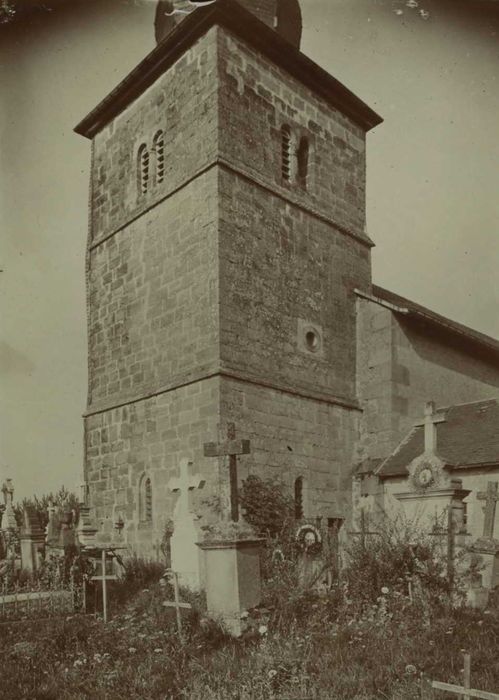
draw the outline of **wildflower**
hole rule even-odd
[[[143,589],[142,592],[143,593],[148,593],[149,591],[149,589],[145,588],[147,589]]]
[[[248,611],[243,611],[241,614],[240,618],[243,619],[245,619],[249,617],[249,615]]]
[[[384,585],[381,589],[381,593],[384,595],[387,595],[389,592],[389,588],[385,586]]]
[[[430,16],[430,14],[427,10],[421,9],[420,11],[420,15],[423,20],[427,20]]]
[[[144,633],[140,633],[139,632],[138,637],[142,639],[146,638],[147,635]]]
[[[403,10],[401,9],[396,9],[395,11],[394,9],[395,14],[399,16],[403,14]]]
[[[167,585],[167,581],[163,578],[161,578],[159,582],[159,585],[163,587],[165,587]]]
[[[411,664],[407,664],[409,665],[406,665],[405,672],[408,674],[415,674],[417,670],[415,666]]]
[[[274,678],[277,674],[277,670],[273,669],[272,669],[268,672],[268,676],[270,680],[271,679]]]
[[[418,7],[418,3],[417,0],[409,0],[406,2],[406,6],[410,8],[414,8]]]
[[[260,635],[264,635],[267,634],[268,629],[266,625],[260,625],[258,629]]]
[[[134,647],[129,647],[128,649],[129,653],[133,653],[132,654],[136,652],[138,650]]]
[[[82,666],[83,664],[83,662],[79,659],[78,659],[74,661],[73,666],[75,667]]]
[[[162,653],[163,650],[160,648],[155,648],[154,651],[156,653]]]
[[[111,658],[111,654],[106,652],[106,653],[103,654],[103,657],[104,659]]]

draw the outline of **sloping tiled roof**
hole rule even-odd
[[[494,399],[458,405],[446,409],[442,409],[437,413],[445,415],[445,421],[437,424],[437,432],[436,453],[447,465],[459,468],[499,465],[499,400]],[[407,467],[413,460],[424,452],[424,426],[419,426],[412,429],[390,457],[382,463],[377,474],[382,478],[407,475]]]
[[[381,301],[389,304],[396,308],[393,309],[395,313],[399,312],[409,319],[417,320],[437,327],[442,331],[449,333],[455,336],[459,336],[461,340],[470,342],[499,356],[499,341],[494,338],[445,317],[416,303],[376,285],[372,285],[372,296]]]

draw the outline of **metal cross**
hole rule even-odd
[[[250,441],[246,439],[242,440],[236,440],[235,431],[235,424],[231,422],[227,424],[227,440],[219,443],[210,442],[204,444],[204,455],[210,457],[229,456],[230,502],[231,520],[235,522],[239,520],[238,486],[237,473],[237,455],[250,454]]]

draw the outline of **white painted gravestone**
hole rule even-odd
[[[171,541],[171,567],[173,571],[177,572],[179,583],[197,591],[200,587],[200,556],[199,549],[196,544],[199,536],[195,523],[198,518],[191,510],[189,500],[189,492],[204,486],[205,481],[198,475],[191,475],[192,462],[187,459],[182,459],[179,466],[179,477],[170,480],[169,487],[173,493],[179,493],[173,515],[174,529]]]

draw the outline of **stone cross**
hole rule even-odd
[[[175,509],[175,518],[178,519],[190,513],[189,502],[189,492],[197,488],[202,488],[206,481],[198,474],[189,476],[189,468],[192,466],[193,462],[185,458],[180,461],[179,470],[179,476],[170,480],[168,485],[170,490],[179,494],[178,500]]]
[[[239,518],[238,488],[237,471],[237,456],[250,453],[250,440],[236,440],[235,435],[235,427],[234,423],[227,423],[227,440],[219,443],[204,443],[204,455],[209,457],[222,456],[229,456],[230,501],[231,517],[232,521],[237,522]]]
[[[425,417],[423,425],[424,427],[424,453],[435,454],[437,446],[437,427],[438,423],[445,422],[445,417],[436,413],[434,401],[430,401],[425,404],[424,413]]]
[[[499,501],[498,482],[488,482],[486,492],[479,492],[476,499],[485,501],[485,505],[483,511],[485,515],[483,531],[483,537],[490,539],[492,539],[494,535],[494,527],[497,502]]]

